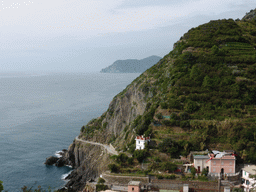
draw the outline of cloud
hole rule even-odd
[[[48,36],[46,35],[56,36],[63,33],[72,35],[73,34],[89,38],[100,33],[121,32],[144,30],[175,24],[181,20],[199,13],[203,15],[215,14],[219,14],[235,8],[241,1],[225,0],[216,0],[212,1],[206,0],[193,0],[182,1],[178,4],[177,1],[169,1],[168,5],[165,1],[158,1],[158,6],[154,1],[150,0],[147,4],[145,0],[137,3],[133,0],[126,1],[118,0],[64,0],[57,0],[53,1],[46,0],[42,1],[34,1],[33,5],[22,7],[18,10],[6,10],[1,12],[2,23],[0,25],[1,27],[6,26],[16,26],[18,33],[28,34],[31,36]],[[235,6],[230,6],[235,4]]]
[[[152,54],[163,56],[170,51],[174,42],[176,42],[182,34],[191,28],[215,19],[230,18],[240,18],[251,9],[255,9],[256,5],[255,0],[182,0],[139,0],[53,0],[32,0],[30,4],[20,3],[20,0],[4,0],[4,5],[8,3],[9,9],[0,4],[0,15],[1,19],[0,26],[0,49],[2,53],[0,59],[8,57],[7,63],[18,62],[23,59],[23,63],[34,62],[41,63],[42,69],[48,61],[56,64],[62,58],[61,62],[69,62],[79,55],[81,64],[86,56],[87,66],[95,63],[94,59],[99,53],[102,57],[97,58],[97,66],[108,63],[109,64],[116,59],[121,59],[136,58],[141,59]],[[18,8],[11,8],[13,4],[17,5],[18,1],[20,4]]]

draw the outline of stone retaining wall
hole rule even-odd
[[[149,183],[149,179],[148,177],[144,177],[128,176],[120,176],[112,175],[104,173],[103,175],[102,173],[102,177],[106,180],[107,183],[118,185],[129,185],[127,184],[131,181],[139,181],[143,184],[147,184]]]
[[[150,185],[152,187],[156,189],[177,190],[183,191],[183,185],[188,183],[190,191],[197,192],[218,192],[218,182],[212,182],[192,181],[182,181],[178,180],[158,179],[152,179]],[[149,178],[147,177],[124,176],[120,176],[112,175],[104,173],[102,176],[106,181],[106,184],[110,184],[122,186],[127,186],[130,181],[141,181],[142,185],[148,186],[149,184]],[[224,186],[221,186],[221,191],[223,192],[224,190]]]

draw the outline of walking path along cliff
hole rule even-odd
[[[90,141],[83,140],[78,138],[78,135],[75,139],[75,140],[86,143],[89,143],[93,145],[98,145],[102,146],[110,153],[114,155],[118,155],[118,153],[115,149],[111,144],[109,145],[107,145],[103,144]]]

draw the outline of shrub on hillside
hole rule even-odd
[[[135,150],[133,154],[134,155],[134,159],[135,157],[141,164],[145,158],[146,160],[147,154],[148,153],[144,150]]]
[[[115,164],[109,164],[108,167],[110,169],[111,173],[117,173],[119,171],[119,167]]]
[[[160,120],[161,119],[163,119],[162,113],[158,113],[157,115],[156,113],[156,117]]]
[[[173,172],[177,169],[177,165],[170,162],[163,162],[161,166],[161,169],[165,171],[172,172]]]
[[[96,190],[97,192],[102,191],[104,191],[108,189],[108,186],[103,184],[96,184]]]

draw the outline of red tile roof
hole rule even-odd
[[[137,136],[136,139],[139,140],[150,140],[150,137]]]

